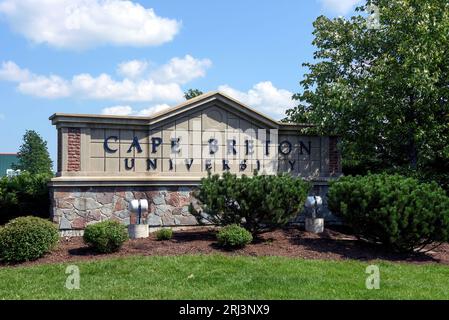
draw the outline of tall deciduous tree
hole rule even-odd
[[[342,147],[346,168],[356,169],[361,172],[389,169],[399,169],[448,184],[449,176],[449,0],[373,0],[358,8],[358,14],[349,19],[341,18],[330,19],[321,15],[314,23],[314,44],[317,48],[314,63],[304,63],[310,69],[301,82],[303,91],[293,97],[300,102],[298,107],[287,111],[289,120],[317,123],[321,133],[336,134],[342,137]]]
[[[47,142],[43,140],[41,136],[36,132],[32,130],[27,130],[23,138],[23,143],[20,148],[18,155],[19,162],[14,168],[27,171],[33,174],[42,173],[52,173],[52,161],[50,158],[49,153],[47,149]]]
[[[190,99],[194,98],[203,94],[203,92],[197,89],[190,89],[184,93],[184,96],[186,100],[190,100]]]

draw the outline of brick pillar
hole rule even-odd
[[[67,171],[72,172],[76,172],[81,170],[81,128],[68,128],[68,150],[67,167]]]
[[[63,135],[62,130],[60,127],[58,130],[58,144],[57,149],[58,147],[57,156],[57,171],[58,173],[62,171],[63,171]]]
[[[341,173],[341,169],[340,156],[337,146],[338,142],[338,137],[330,137],[329,140],[329,171],[331,176],[338,175]]]

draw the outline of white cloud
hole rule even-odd
[[[361,0],[319,0],[322,4],[323,7],[327,10],[334,13],[344,15],[348,14],[355,6],[361,2]]]
[[[102,114],[107,115],[117,115],[124,116],[129,115],[134,112],[133,111],[132,107],[128,106],[122,106],[118,105],[120,106],[115,106],[109,107],[102,109]]]
[[[286,110],[295,106],[296,104],[292,99],[293,93],[287,90],[276,88],[269,80],[264,82],[261,82],[255,85],[248,92],[243,92],[235,89],[227,85],[223,85],[219,87],[219,91],[221,91],[257,110],[273,117],[277,119],[284,118]]]
[[[0,121],[3,120],[5,120],[6,116],[4,114],[0,114]]]
[[[108,44],[119,46],[134,46],[138,47],[159,45],[171,41],[180,29],[181,23],[175,20],[157,16],[153,9],[144,7],[137,3],[131,1],[111,0],[0,0],[0,14],[14,30],[33,42],[39,44],[45,43],[51,46],[60,48],[79,49]]]
[[[108,100],[133,101],[182,101],[183,93],[178,83],[173,83],[161,84],[156,82],[152,79],[134,81],[127,79],[119,81],[113,80],[108,74],[102,74],[96,78],[88,74],[81,74],[73,77],[72,81],[72,85],[75,91],[80,93],[83,97],[91,99]]]
[[[123,104],[103,109],[104,114],[135,115],[148,116],[169,108],[168,103],[179,103],[185,99],[181,85],[196,78],[204,76],[207,68],[212,64],[209,59],[198,60],[186,54],[185,58],[174,58],[154,71],[146,71],[147,67],[142,65],[142,61],[134,60],[125,62],[119,65],[118,70],[123,70],[122,74],[128,72],[128,77],[117,80],[110,75],[105,73],[95,76],[88,73],[78,74],[69,79],[65,79],[57,75],[48,76],[35,74],[28,70],[21,68],[12,61],[3,62],[0,69],[0,79],[16,83],[18,91],[28,95],[45,98],[52,98],[71,97],[84,99],[105,100],[125,102],[143,102],[164,103],[140,110],[135,110],[127,104]],[[277,88],[269,81],[258,83],[246,92],[235,89],[228,85],[222,85],[217,89],[256,109],[277,119],[284,117],[286,109],[294,107],[296,103],[291,99],[293,93],[287,90]],[[131,63],[135,61],[138,67],[125,68]],[[131,78],[131,73],[137,77]]]
[[[70,96],[70,86],[68,82],[60,77],[55,75],[45,76],[37,75],[32,73],[27,69],[21,69],[18,65],[11,61],[7,61],[2,63],[0,70],[0,80],[8,81],[18,83],[17,89],[22,93],[39,97],[48,98],[58,98]]]
[[[209,59],[204,59],[200,60],[196,59],[189,55],[187,55],[183,58],[178,58],[176,57],[172,59],[166,64],[162,66],[158,69],[152,73],[152,78],[164,83],[169,82],[174,82],[182,84],[186,83],[196,78],[204,77],[208,68],[213,64]]]
[[[179,102],[185,99],[181,85],[196,78],[204,76],[207,68],[211,63],[208,59],[198,60],[188,55],[183,58],[173,58],[166,64],[158,68],[154,72],[145,74],[146,66],[144,61],[133,60],[119,64],[118,69],[125,78],[117,80],[110,75],[105,73],[95,76],[88,73],[75,74],[71,79],[65,79],[57,75],[38,75],[20,67],[12,61],[3,62],[0,69],[0,80],[8,81],[17,83],[18,92],[37,97],[50,98],[73,97],[88,99],[143,102]]]
[[[154,106],[153,106],[139,111],[135,110],[130,106],[127,105],[125,106],[118,105],[118,106],[109,107],[102,109],[102,114],[107,115],[120,115],[125,116],[129,115],[140,116],[150,116],[170,108],[170,106],[166,104],[159,104]]]
[[[33,76],[29,81],[20,82],[18,86],[18,90],[22,93],[44,98],[51,98],[49,99],[66,97],[70,96],[71,92],[70,84],[65,80],[58,76],[52,75],[48,77],[44,76]]]
[[[15,82],[27,81],[30,77],[30,72],[26,69],[21,69],[18,65],[11,61],[7,61],[2,63],[2,66],[0,70],[0,80],[10,81]]]
[[[130,60],[132,61],[127,61],[120,64],[119,65],[117,70],[118,74],[131,79],[136,78],[144,74],[149,64],[145,61],[137,60]]]
[[[159,104],[152,107],[141,110],[137,113],[137,115],[144,116],[150,116],[157,113],[164,111],[172,107],[167,104]]]

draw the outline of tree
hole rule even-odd
[[[186,100],[190,100],[190,99],[194,98],[203,94],[203,92],[197,89],[190,89],[184,93],[184,96]]]
[[[357,9],[358,14],[349,19],[341,18],[330,19],[320,15],[314,23],[314,44],[317,48],[314,63],[304,63],[310,69],[300,83],[304,91],[293,95],[300,105],[287,111],[288,120],[314,123],[318,125],[317,130],[324,134],[336,134],[342,137],[341,147],[346,171],[362,173],[384,170],[399,171],[428,179],[434,179],[449,187],[449,2],[438,0],[370,0]],[[379,19],[376,24],[372,24],[373,17]],[[371,14],[370,19],[364,17]]]
[[[15,167],[15,169],[25,170],[32,174],[45,173],[52,174],[52,161],[50,158],[47,148],[47,142],[43,140],[41,136],[36,132],[32,130],[27,130],[23,138],[23,143],[20,148],[18,155],[18,163]]]

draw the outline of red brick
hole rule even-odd
[[[81,170],[81,145],[80,147],[81,141],[81,132],[80,128],[69,128],[68,133],[68,157],[67,170],[70,172],[76,172]]]

